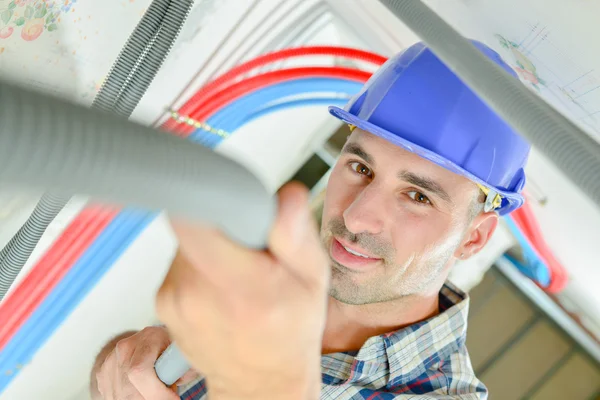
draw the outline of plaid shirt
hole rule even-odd
[[[465,344],[469,298],[457,288],[448,283],[440,290],[440,314],[427,320],[393,332],[368,339],[359,351],[323,355],[321,360],[322,378],[321,399],[385,400],[392,399],[487,399],[487,388],[475,377]],[[182,400],[204,400],[208,397],[204,378],[188,385],[180,390]]]

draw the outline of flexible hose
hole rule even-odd
[[[92,107],[108,112],[114,112],[117,104],[123,93],[129,86],[129,82],[147,53],[152,49],[152,45],[156,41],[157,35],[172,4],[171,0],[154,0],[147,9],[142,18],[128,39],[112,67],[92,105]],[[166,53],[162,51],[162,47],[156,47],[157,52],[156,57],[165,57]],[[124,116],[129,117],[130,113],[126,113]],[[165,29],[172,29],[169,25]]]
[[[259,180],[242,166],[231,160],[200,146],[194,146],[182,139],[131,123],[125,120],[2,84],[0,90],[0,163],[0,181],[17,186],[23,184],[60,193],[82,193],[116,204],[129,204],[152,210],[166,209],[173,215],[207,222],[221,229],[232,238],[249,247],[260,248],[264,246],[275,211],[275,200],[265,189]]]
[[[64,234],[74,233],[74,238],[81,238],[87,236],[87,240],[69,241],[65,238],[61,237],[54,246],[32,270],[38,276],[27,276],[7,301],[11,308],[0,307],[0,318],[9,322],[4,328],[0,328],[0,349],[6,345],[0,355],[0,372],[4,367],[14,371],[15,365],[26,363],[51,334],[56,324],[65,319],[86,291],[99,279],[101,275],[89,275],[90,271],[105,270],[110,266],[106,263],[97,263],[98,259],[104,260],[102,254],[110,254],[116,258],[119,253],[112,249],[123,241],[133,241],[140,231],[133,227],[123,226],[119,230],[112,232],[105,240],[102,253],[98,253],[93,257],[83,255],[79,261],[75,263],[77,256],[92,242],[96,245],[100,238],[94,241],[97,231],[85,231],[69,232],[79,221],[86,227],[92,225],[91,221],[97,221],[98,217],[90,221],[81,221],[77,218]],[[59,271],[64,274],[67,270],[64,265],[76,264],[71,269],[77,268],[77,278],[69,279],[68,285],[57,279],[49,279],[48,276],[57,277]],[[138,224],[151,221],[154,216],[138,216]],[[110,223],[116,223],[127,217],[122,213]],[[296,92],[284,92],[297,95],[303,92],[302,87],[298,85]],[[27,293],[34,289],[38,285],[34,296],[28,298]],[[267,101],[271,104],[278,98],[272,97]],[[56,303],[57,299],[64,299],[60,306]],[[251,110],[260,109],[262,105],[258,104]],[[284,91],[272,92],[274,97]],[[49,274],[39,274],[43,271],[49,271]],[[360,85],[354,83],[357,91]],[[14,340],[6,342],[11,336]],[[47,296],[42,305],[39,303]],[[0,380],[0,392],[3,386]],[[90,249],[84,253],[89,254]],[[280,85],[290,84],[286,82]],[[50,299],[54,299],[50,304]],[[53,282],[56,286],[52,287]]]
[[[162,208],[165,203],[174,214],[204,220],[219,227],[229,236],[247,246],[263,248],[274,213],[274,200],[250,173],[236,163],[200,146],[191,146],[180,139],[106,115],[7,86],[1,85],[0,90],[0,104],[11,105],[0,112],[0,181],[20,184],[27,182],[35,187],[55,187],[61,191],[87,193],[93,196],[118,203],[131,203],[152,208]],[[12,338],[0,355],[0,367],[9,372],[0,377],[0,392],[4,389],[14,376],[15,368],[27,361],[129,244],[154,217],[146,213],[133,215],[123,212],[110,223],[115,229],[103,233],[69,272],[77,275],[59,281],[53,290],[30,318],[26,320],[27,310],[11,325],[13,332],[6,332],[5,338]],[[16,124],[22,118],[13,107],[22,112],[37,111],[36,117],[21,125]],[[35,154],[35,149],[47,149],[36,157],[23,157],[28,153]],[[45,125],[53,128],[38,138],[37,134]]]
[[[131,71],[130,76],[114,106],[113,111],[119,115],[130,116],[155,77],[170,51],[176,39],[194,4],[194,0],[171,0],[166,13],[155,36],[137,64],[135,69]]]
[[[14,293],[0,309],[0,318],[8,323],[0,329],[0,350],[7,340],[17,332],[22,332],[18,329],[27,320],[27,316],[39,306],[39,301],[51,293],[60,292],[57,296],[63,299],[64,293],[56,288],[52,291],[54,285],[61,282],[58,272],[63,273],[68,272],[67,265],[72,265],[95,239],[100,230],[93,225],[99,221],[100,216],[83,220],[84,215],[77,217],[48,253],[44,256],[32,270],[32,274],[28,275]],[[123,240],[132,241],[139,231],[125,231],[129,236],[110,235],[111,241],[107,242],[107,246],[116,246]],[[58,308],[47,307],[43,314],[37,314],[56,321],[63,319],[67,316],[56,312],[63,310]],[[68,288],[73,290],[84,285],[90,285],[95,281],[79,280],[77,286],[72,280]],[[116,223],[126,216],[118,215],[113,222],[109,219],[104,220],[104,227],[107,223]],[[30,325],[33,333],[43,331],[37,324]],[[284,93],[298,94],[302,92],[302,86],[296,85],[296,92],[288,91]],[[148,222],[154,217],[141,215],[138,219]],[[100,267],[88,263],[87,268],[94,270]],[[83,228],[83,230],[70,231],[74,228]],[[271,98],[267,101],[271,102],[277,98]],[[275,95],[283,92],[271,92]],[[52,331],[45,330],[46,334]],[[27,357],[19,359],[23,361]],[[8,347],[5,351],[10,352]]]
[[[180,1],[154,0],[136,27],[113,66],[105,82],[94,100],[91,107],[129,117],[154,78],[168,54],[186,19],[193,4],[193,0]],[[44,194],[29,218],[0,253],[0,301],[2,300],[23,267],[48,226],[69,200],[67,195]]]
[[[64,267],[72,264],[91,241],[96,245],[101,239],[94,240],[98,231],[77,232],[76,237],[88,240],[68,243],[63,237],[32,271],[50,271],[50,273],[40,276],[28,276],[16,290],[13,296],[7,300],[12,307],[0,307],[0,316],[4,319],[2,313],[8,311],[6,317],[13,316],[4,320],[9,322],[0,333],[0,348],[6,346],[0,357],[0,368],[13,368],[17,364],[26,362],[52,332],[60,321],[64,319],[86,292],[102,274],[90,275],[87,271],[106,270],[111,263],[107,261],[98,263],[98,260],[106,260],[99,254],[110,254],[116,258],[119,253],[111,247],[132,241],[140,231],[140,227],[154,218],[150,215],[142,215],[135,218],[135,225],[116,225],[122,227],[106,236],[102,253],[95,252],[93,257],[82,256],[69,273],[78,268],[78,275],[84,278],[70,278],[66,286],[60,278],[68,269]],[[336,90],[344,89],[344,83],[332,79],[328,85],[325,79],[320,81],[312,79],[316,88]],[[297,94],[307,90],[300,85],[296,85],[296,91],[272,91],[272,97],[264,99],[270,104],[280,96],[286,94]],[[27,292],[31,290],[31,284],[39,286],[35,296],[27,297]],[[360,88],[360,84],[355,82],[346,82],[355,92]],[[122,213],[110,223],[116,224],[127,216]],[[247,110],[254,111],[261,108],[261,104],[255,106]],[[41,305],[44,291],[47,298]],[[289,86],[290,82],[283,82],[281,86]],[[59,299],[64,299],[60,304],[55,303]],[[61,244],[66,244],[65,249],[61,248]],[[93,225],[90,220],[85,225]],[[14,340],[7,343],[11,336]],[[73,294],[68,296],[66,290]],[[122,245],[120,251],[125,250]],[[14,308],[17,304],[21,308]],[[56,279],[47,279],[52,276]],[[50,299],[54,299],[50,304]]]
[[[0,328],[0,351],[7,342],[18,330],[31,314],[39,307],[41,302],[54,290],[56,285],[68,270],[67,266],[73,265],[76,261],[95,240],[100,233],[111,221],[112,217],[116,216],[116,212],[111,212],[109,219],[105,210],[87,209],[77,216],[58,239],[55,244],[34,266],[31,273],[26,276],[23,281],[15,290],[12,296],[5,301],[0,308],[0,319],[6,323]],[[53,315],[56,320],[65,319],[65,315],[56,315],[53,311],[48,314]],[[260,110],[263,115],[268,112],[273,112],[278,109],[274,108]],[[330,100],[335,103],[335,97]],[[316,102],[324,99],[315,99]],[[259,117],[258,112],[254,117]],[[301,104],[297,100],[295,104]],[[276,105],[282,107],[281,103]],[[288,106],[293,106],[294,102]]]
[[[29,218],[11,239],[0,253],[0,302],[4,297],[9,289],[23,267],[47,228],[69,199],[67,196],[56,195],[48,193],[42,196]]]
[[[211,98],[212,94],[220,90],[224,86],[234,81],[241,76],[257,68],[276,61],[285,60],[297,57],[313,56],[320,55],[324,56],[345,57],[372,63],[376,65],[382,65],[387,59],[380,55],[366,51],[343,47],[333,46],[308,46],[278,51],[260,56],[234,68],[207,84],[194,94],[178,112],[182,115],[189,115],[195,109],[199,108],[204,101]],[[174,120],[168,120],[163,125],[163,129],[171,131],[175,130],[178,131],[188,132],[194,129],[179,125]]]
[[[380,0],[386,7],[414,32],[424,40],[442,61],[446,64],[492,108],[504,119],[551,160],[600,207],[600,144],[518,81],[484,55],[420,0]]]

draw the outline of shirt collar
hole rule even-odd
[[[389,374],[389,380],[397,380],[408,381],[414,376],[418,376],[426,370],[458,350],[465,342],[466,334],[469,299],[465,293],[450,283],[446,283],[442,288],[439,295],[440,313],[434,317],[390,333],[369,338],[356,354],[344,353],[324,356],[322,367],[332,366],[332,360],[337,365],[339,369],[334,370],[328,367],[326,373],[349,383],[355,383],[374,375]],[[344,368],[340,368],[342,359]]]

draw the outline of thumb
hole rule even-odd
[[[194,370],[190,368],[176,383],[176,385],[180,386],[185,385],[192,382],[200,377],[200,374]]]
[[[329,266],[325,252],[320,240],[316,224],[310,212],[308,191],[301,183],[293,182],[282,187],[279,192],[279,207],[278,214],[269,238],[269,248],[271,253],[283,264],[304,280],[321,286],[328,283]]]

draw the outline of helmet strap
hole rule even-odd
[[[497,201],[498,193],[490,189],[486,195],[486,199],[484,205],[484,210],[485,212],[489,212],[497,208],[497,204],[496,206]]]

